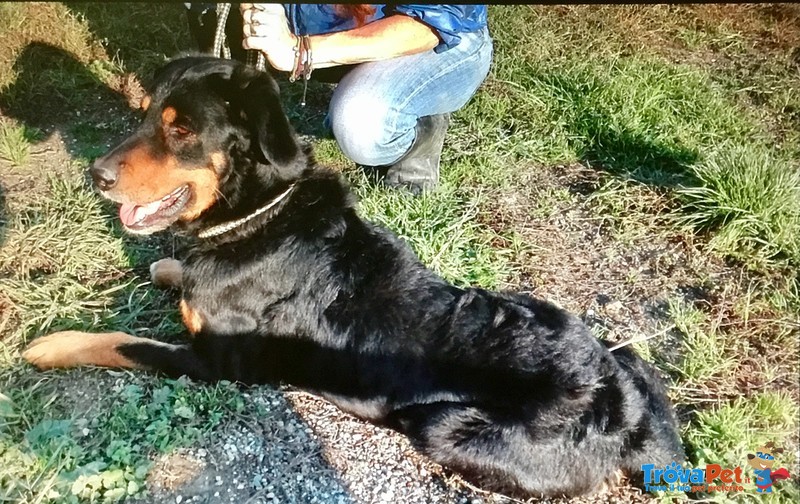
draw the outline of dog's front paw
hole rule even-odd
[[[150,265],[150,274],[152,283],[157,287],[166,288],[172,287],[179,288],[182,286],[182,263],[175,259],[169,258],[165,258],[154,262]]]
[[[128,359],[121,355],[117,350],[120,345],[136,342],[137,338],[120,332],[110,333],[89,333],[78,331],[62,331],[38,338],[29,344],[22,354],[24,359],[39,369],[67,368],[84,365],[96,365],[110,367],[133,367]]]
[[[38,338],[31,342],[23,352],[21,357],[39,369],[65,368],[73,366],[76,359],[76,353],[86,343],[81,340],[92,335],[78,331],[62,331]]]

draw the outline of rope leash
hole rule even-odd
[[[222,3],[216,5],[217,23],[215,34],[213,48],[213,56],[225,59],[231,59],[231,55],[230,48],[227,41],[226,29],[227,21],[231,8],[231,3]],[[260,71],[266,71],[266,62],[264,54],[260,51],[256,50],[248,50],[246,64],[255,68]]]
[[[290,75],[290,82],[294,82],[297,78],[302,77],[304,81],[303,94],[300,105],[305,108],[309,77],[313,69],[311,51],[308,35],[298,37],[298,44],[295,48],[296,59],[294,67]],[[225,59],[231,59],[230,47],[227,42],[226,27],[231,8],[231,3],[223,3],[216,6],[217,20],[213,48],[213,55]],[[258,50],[247,50],[246,64],[260,71],[266,71],[266,59],[264,53]]]

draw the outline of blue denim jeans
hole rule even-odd
[[[487,28],[477,32],[462,34],[462,40],[456,47],[438,54],[431,50],[423,53],[357,65],[343,77],[333,93],[326,121],[344,154],[358,164],[368,166],[384,166],[394,164],[409,150],[415,138],[415,127],[419,117],[453,112],[463,107],[475,93],[489,73],[493,54],[493,44]]]

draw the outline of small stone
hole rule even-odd
[[[611,303],[610,303],[605,306],[605,310],[610,314],[614,315],[618,315],[623,309],[623,304],[619,301],[615,301]]]

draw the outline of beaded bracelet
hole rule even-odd
[[[296,56],[295,62],[289,78],[290,82],[294,82],[302,75],[304,82],[304,86],[303,97],[301,102],[301,106],[305,106],[306,100],[307,83],[313,70],[312,55],[309,37],[305,35],[297,37],[297,44],[294,49]]]

